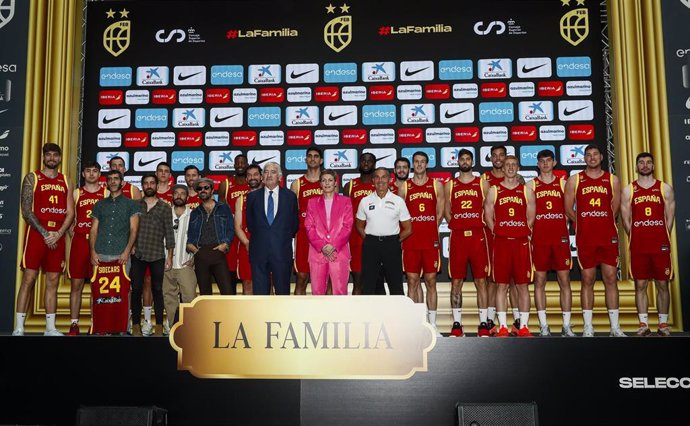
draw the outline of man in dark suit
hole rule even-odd
[[[251,236],[249,248],[249,260],[251,265],[253,280],[254,295],[269,295],[271,275],[276,294],[281,295],[289,295],[293,256],[292,240],[299,228],[297,198],[293,192],[278,185],[282,176],[280,165],[274,162],[268,162],[264,168],[263,175],[264,189],[251,192],[247,195],[247,211],[246,216],[247,226]]]

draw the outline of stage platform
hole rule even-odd
[[[79,406],[158,406],[168,410],[168,425],[399,425],[455,425],[456,403],[489,402],[537,402],[540,425],[638,424],[643,425],[688,424],[687,405],[690,400],[690,336],[682,334],[670,337],[622,338],[595,337],[590,339],[557,337],[525,339],[440,338],[429,355],[427,372],[420,372],[406,380],[273,380],[197,379],[186,371],[177,371],[177,356],[166,338],[101,337],[87,336],[56,338],[37,336],[15,337],[0,335],[0,377],[5,388],[0,409],[0,424],[74,424]]]

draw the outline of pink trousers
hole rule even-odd
[[[345,257],[336,259],[334,262],[321,263],[313,262],[309,262],[312,295],[326,295],[328,277],[330,276],[332,285],[333,295],[347,295],[347,288],[349,279],[350,267],[350,260]]]

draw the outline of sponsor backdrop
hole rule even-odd
[[[122,2],[88,2],[83,111],[82,158],[96,158],[104,167],[111,156],[123,156],[129,170],[128,180],[137,181],[144,172],[154,171],[159,161],[168,161],[177,174],[191,163],[217,181],[232,173],[233,159],[240,151],[248,154],[250,163],[281,162],[288,185],[305,170],[305,147],[316,144],[324,149],[324,166],[341,172],[343,185],[357,175],[358,154],[373,151],[382,166],[392,168],[395,158],[421,150],[429,154],[432,176],[446,180],[456,172],[458,149],[467,148],[474,152],[477,172],[490,168],[490,147],[500,144],[519,157],[526,179],[536,175],[536,152],[552,148],[566,175],[582,169],[585,144],[608,145],[605,112],[600,5],[590,0],[530,1],[437,2],[420,14],[420,5],[389,1],[305,2],[271,1],[233,2],[206,1],[193,3],[172,1]],[[444,232],[443,253],[447,258],[448,242]],[[540,10],[538,17],[529,11]]]
[[[29,2],[23,1],[5,0],[0,2],[0,79],[0,267],[6,283],[14,283],[18,262],[17,253],[20,189],[21,183],[22,149],[25,101],[25,78],[27,70],[27,42]],[[0,292],[0,324],[13,324],[15,286],[5,285]]]
[[[676,193],[676,219],[679,242],[686,240],[690,234],[690,199],[680,195],[686,194],[690,188],[690,29],[687,24],[690,19],[690,0],[682,0],[673,2],[666,1],[661,4],[662,8],[666,77],[666,84],[670,139],[671,145],[673,180]],[[682,294],[683,312],[690,312],[690,289],[687,283],[687,278],[690,274],[690,264],[680,261],[678,271]],[[686,259],[690,258],[690,249],[687,244],[678,244],[678,259]],[[690,326],[690,316],[686,316],[682,327],[687,330]]]

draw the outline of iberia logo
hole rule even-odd
[[[114,22],[106,28],[103,34],[103,46],[109,53],[116,57],[122,53],[130,46],[131,20],[120,20],[115,22]],[[115,15],[119,13],[121,19],[125,18],[129,18],[129,11],[124,8],[119,12],[114,12],[111,7],[106,13],[106,19],[117,19]]]

